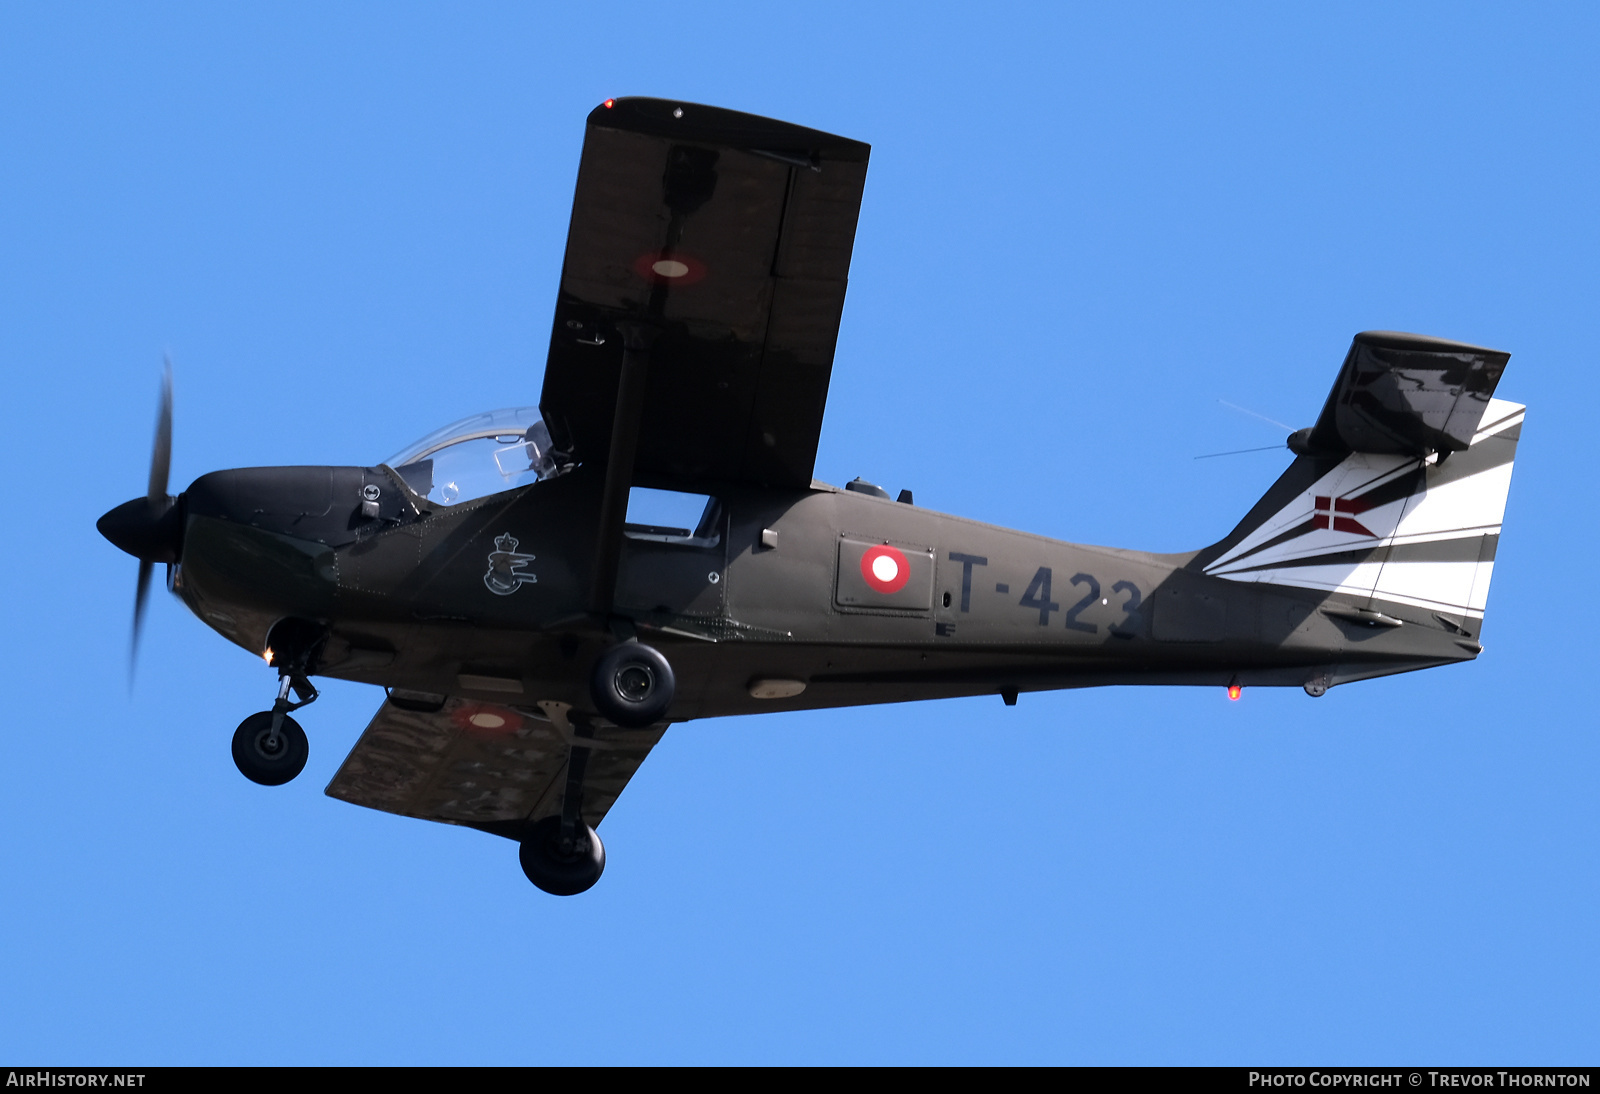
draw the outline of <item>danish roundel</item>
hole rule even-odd
[[[895,547],[886,544],[870,548],[863,554],[860,566],[862,575],[870,589],[883,594],[892,594],[898,592],[906,585],[910,575],[910,567],[906,556]]]
[[[461,706],[451,714],[451,721],[460,729],[476,736],[508,735],[520,728],[523,718],[516,712],[504,707],[494,705],[469,703]]]
[[[683,253],[652,251],[640,255],[634,260],[633,269],[638,275],[651,282],[679,285],[688,285],[699,281],[706,275],[707,267],[699,259]]]

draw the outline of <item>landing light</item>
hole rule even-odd
[[[266,662],[270,665],[273,659],[273,652],[271,648],[265,650],[263,655]]]

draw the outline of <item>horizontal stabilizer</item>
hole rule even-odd
[[[1340,455],[1352,452],[1416,456],[1462,451],[1471,446],[1510,355],[1505,352],[1414,334],[1375,331],[1356,334],[1334,387],[1315,425],[1305,434],[1296,435],[1290,447],[1312,454]]]

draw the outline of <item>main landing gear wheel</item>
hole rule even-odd
[[[614,645],[602,655],[594,667],[591,679],[591,695],[600,713],[616,725],[628,728],[643,728],[660,720],[672,702],[675,692],[675,676],[665,656],[652,647],[634,641]]]
[[[232,754],[239,771],[247,778],[260,785],[273,786],[285,784],[295,778],[305,766],[309,752],[308,739],[300,725],[287,715],[283,716],[277,734],[272,733],[273,712],[260,712],[250,716],[241,723],[233,736]]]
[[[521,842],[519,858],[524,873],[535,886],[551,895],[566,896],[584,892],[598,881],[605,867],[605,850],[599,837],[592,827],[579,822],[571,846],[563,848],[561,816],[554,814],[532,825]]]

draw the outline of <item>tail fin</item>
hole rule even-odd
[[[1525,407],[1491,397],[1492,389],[1472,391],[1471,363],[1495,352],[1408,336],[1384,335],[1391,342],[1402,337],[1414,339],[1397,361],[1379,361],[1384,383],[1417,404],[1416,392],[1463,403],[1469,395],[1483,411],[1464,422],[1461,409],[1452,411],[1453,439],[1434,429],[1428,447],[1393,442],[1360,442],[1368,451],[1312,452],[1300,456],[1227,538],[1199,554],[1191,566],[1223,579],[1300,587],[1350,597],[1365,607],[1380,608],[1378,601],[1428,610],[1452,627],[1476,634],[1482,620]],[[1307,433],[1329,439],[1334,412],[1374,401],[1370,335],[1358,338],[1319,424]],[[1391,426],[1413,409],[1385,407]],[[1350,367],[1359,350],[1365,350],[1364,371]],[[1496,356],[1495,382],[1506,355]],[[1453,373],[1436,364],[1441,359],[1454,365]]]

